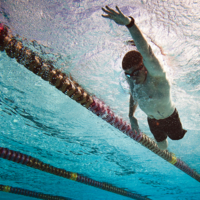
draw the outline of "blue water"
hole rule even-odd
[[[200,95],[199,39],[200,35],[199,15],[200,6],[197,1],[184,0],[180,1],[150,0],[133,1],[125,0],[116,0],[114,4],[110,0],[106,1],[38,0],[0,0],[0,20],[8,25],[14,33],[26,38],[25,43],[44,57],[54,62],[55,67],[73,76],[77,82],[92,94],[103,100],[116,113],[128,122],[128,95],[120,85],[121,63],[124,53],[133,48],[125,42],[131,39],[125,27],[121,27],[101,17],[101,7],[107,4],[113,7],[117,4],[126,15],[132,15],[150,43],[160,60],[164,60],[165,68],[171,83],[172,93],[172,98],[179,112],[184,128],[188,130],[186,136],[180,141],[169,141],[169,151],[173,152],[193,169],[200,173],[200,151],[199,147],[200,137],[199,115],[200,105],[199,101]],[[200,200],[200,183],[146,149],[105,122],[20,65],[15,60],[8,57],[5,52],[0,52],[0,124],[1,128],[0,141],[0,146],[24,153],[37,158],[56,167],[82,174],[100,182],[106,182],[154,200]],[[0,159],[0,184],[80,200],[108,200],[112,199],[123,200],[128,198],[46,173],[2,159]],[[142,131],[152,138],[147,123],[145,114],[139,108],[136,113]],[[21,199],[34,199],[17,195],[0,192],[0,199],[4,200]],[[35,39],[39,44],[30,41]],[[164,55],[157,46],[161,47]]]

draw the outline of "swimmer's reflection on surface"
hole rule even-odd
[[[119,25],[125,25],[128,29],[138,50],[139,51],[129,51],[124,57],[122,61],[122,67],[128,83],[130,87],[130,103],[129,116],[131,124],[133,130],[140,132],[137,119],[134,116],[135,110],[136,112],[137,105],[146,113],[149,127],[160,149],[165,150],[168,146],[167,136],[173,140],[178,140],[182,139],[187,131],[183,129],[178,113],[172,101],[171,100],[170,85],[163,67],[155,56],[150,46],[147,42],[140,30],[136,24],[134,19],[123,14],[120,9],[116,6],[116,11],[107,6],[101,9],[107,14],[102,15],[102,17],[110,19],[114,21]]]

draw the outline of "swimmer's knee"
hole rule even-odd
[[[160,142],[157,142],[158,147],[162,150],[166,150],[168,146],[168,142],[167,137],[166,139]]]

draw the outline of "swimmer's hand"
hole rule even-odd
[[[133,116],[131,117],[129,116],[130,121],[132,130],[133,132],[135,129],[138,134],[140,133],[140,129],[139,128],[137,119]]]
[[[115,21],[118,25],[128,25],[131,21],[131,19],[123,14],[120,9],[116,6],[116,10],[119,12],[117,12],[109,7],[108,6],[104,6],[106,7],[101,9],[106,13],[108,14],[106,15],[102,15],[102,17],[107,18],[108,18]]]

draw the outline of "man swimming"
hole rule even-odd
[[[172,101],[171,102],[170,86],[169,82],[166,77],[166,73],[163,68],[159,61],[155,56],[150,46],[145,39],[140,30],[135,23],[134,19],[130,17],[124,15],[116,5],[116,11],[107,6],[101,9],[107,14],[101,15],[105,18],[110,19],[114,21],[119,25],[125,25],[128,29],[134,41],[138,51],[131,51],[126,54],[123,59],[122,63],[122,67],[126,76],[126,78],[131,90],[129,116],[131,124],[132,129],[140,132],[137,120],[134,115],[137,105],[146,113],[148,121],[149,127],[154,137],[157,142],[159,148],[163,150],[167,148],[168,146],[167,136],[173,140],[177,140],[182,139],[187,131],[183,129],[179,117],[178,113]]]

